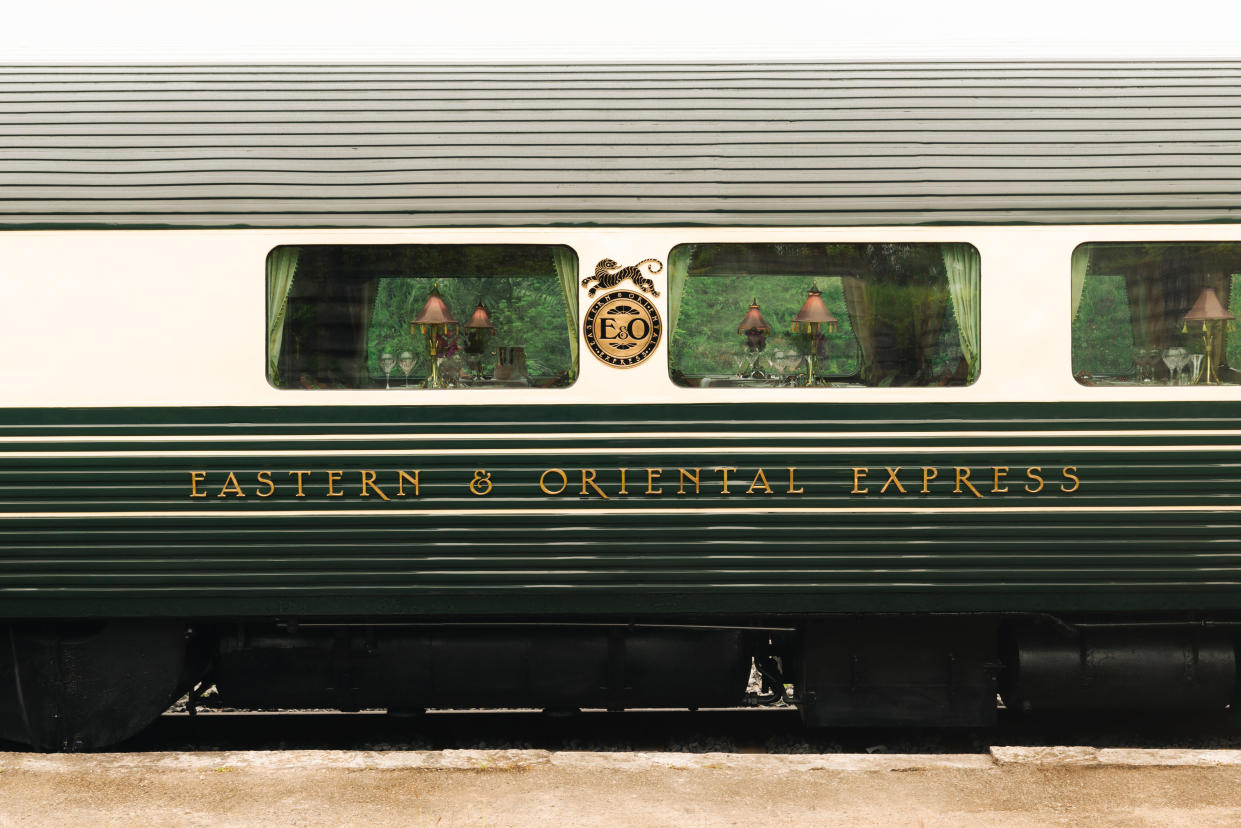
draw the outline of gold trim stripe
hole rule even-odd
[[[694,508],[641,507],[595,508],[398,509],[378,507],[371,509],[286,510],[170,511],[36,512],[0,512],[0,519],[186,518],[340,517],[445,516],[475,517],[482,516],[664,516],[817,514],[821,515],[920,514],[1061,513],[1123,514],[1146,513],[1241,513],[1241,503],[1225,505],[1159,506],[1064,506],[920,507],[726,507]]]
[[[1144,452],[1170,453],[1179,452],[1241,453],[1241,443],[1204,445],[1129,445],[1103,446],[1091,444],[1065,445],[887,446],[863,445],[815,446],[766,446],[762,445],[594,447],[499,448],[475,449],[464,447],[444,449],[412,448],[404,449],[358,449],[194,450],[15,451],[0,451],[0,458],[36,459],[41,458],[181,458],[236,457],[411,457],[460,456],[467,464],[475,462],[477,455],[542,457],[550,455],[628,455],[760,453],[810,455],[865,453],[935,454],[940,453],[977,454],[1023,452],[1044,453],[1053,452],[1104,453]]]

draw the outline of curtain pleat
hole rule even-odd
[[[1072,320],[1076,321],[1084,290],[1084,282],[1088,268],[1090,257],[1089,245],[1081,244],[1074,250],[1071,260]]]
[[[280,384],[279,368],[278,364],[282,342],[287,304],[298,262],[300,250],[296,247],[279,247],[270,253],[267,260],[267,281],[266,288],[268,329],[267,336],[268,372],[269,380],[276,385]]]
[[[931,385],[936,383],[936,378],[932,374],[932,358],[939,340],[939,336],[946,318],[946,313],[950,299],[939,286],[910,286],[909,291],[914,300],[914,312],[910,315],[913,327],[914,343],[919,367],[917,377],[917,385]]]
[[[378,290],[379,278],[367,278],[347,285],[345,289],[348,313],[353,332],[352,363],[350,371],[353,379],[354,387],[364,388],[369,386],[368,344],[370,323],[374,312],[375,298]]]
[[[668,266],[668,315],[669,319],[668,330],[673,338],[676,334],[678,319],[691,261],[692,251],[691,245],[679,245],[670,252]]]
[[[943,246],[943,257],[949,285],[949,292],[958,326],[961,346],[969,371],[968,382],[973,382],[978,377],[980,353],[980,316],[979,311],[981,272],[981,258],[977,250],[970,245],[960,244],[948,244]]]
[[[867,293],[865,280],[855,276],[843,276],[842,281],[843,292],[847,311],[854,335],[858,342],[861,354],[859,372],[862,382],[867,385],[876,385],[881,378],[877,375],[875,329],[870,299]]]
[[[553,257],[557,275],[561,284],[569,336],[571,355],[570,378],[576,378],[578,372],[579,356],[579,333],[577,329],[578,309],[578,259],[576,253],[570,248],[561,246],[553,247]]]

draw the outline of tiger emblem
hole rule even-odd
[[[596,265],[593,277],[586,277],[581,282],[581,287],[588,287],[592,281],[596,282],[588,291],[588,297],[594,297],[597,291],[601,289],[607,290],[617,287],[622,281],[629,279],[639,290],[649,291],[652,296],[660,296],[653,281],[642,274],[641,269],[645,266],[649,274],[659,274],[664,267],[658,259],[645,259],[634,265],[620,267],[616,261],[606,257]]]

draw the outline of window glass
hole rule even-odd
[[[1072,372],[1079,383],[1091,386],[1241,384],[1241,344],[1233,330],[1234,320],[1241,312],[1241,295],[1232,288],[1241,271],[1241,242],[1206,243],[1088,243],[1076,248],[1071,263],[1072,311]]]
[[[334,389],[371,388],[398,390],[432,388],[563,387],[575,380],[577,368],[577,258],[569,247],[544,245],[336,245],[275,248],[267,260],[268,380],[279,388]]]
[[[981,267],[978,252],[969,244],[797,244],[689,244],[677,246],[669,256],[670,374],[676,383],[692,387],[892,387],[969,385],[979,372],[979,300]]]

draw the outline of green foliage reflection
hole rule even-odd
[[[817,283],[827,308],[838,321],[838,331],[827,332],[814,370],[817,378],[876,386],[963,385],[975,379],[965,361],[952,291],[971,298],[970,307],[976,309],[979,286],[976,265],[973,275],[954,269],[955,288],[951,287],[945,259],[945,246],[940,244],[715,244],[683,245],[676,251],[689,263],[680,266],[687,273],[670,344],[670,368],[677,381],[692,385],[709,377],[712,384],[730,376],[749,377],[744,339],[737,329],[753,299],[771,328],[762,362],[791,384],[805,381],[806,364],[800,359],[815,350],[807,336],[792,333],[792,320],[805,303],[809,289]]]
[[[791,321],[804,302],[813,281],[803,276],[721,276],[712,278],[691,278],[687,280],[677,327],[670,344],[671,365],[688,375],[732,374],[745,351],[745,337],[736,331],[752,300],[757,298],[764,317],[772,327],[765,351],[771,356],[788,352],[800,355],[806,350],[805,336],[792,334]],[[816,370],[827,376],[852,376],[858,372],[858,348],[846,309],[840,277],[824,277],[816,280],[824,301],[839,323],[838,333],[826,333],[826,357]]]
[[[433,285],[438,285],[440,293],[454,317],[463,327],[481,298],[489,313],[496,331],[483,363],[488,369],[493,365],[495,348],[503,346],[524,347],[531,376],[549,377],[568,372],[571,364],[569,334],[560,284],[554,277],[506,277],[393,278],[381,279],[377,290],[368,338],[367,363],[372,377],[383,378],[378,358],[385,352],[395,354],[408,349],[419,359],[418,374],[425,374],[427,363],[425,337],[419,333],[410,335],[410,322],[421,309]],[[462,326],[456,342],[464,347],[465,331]]]

